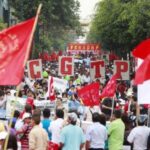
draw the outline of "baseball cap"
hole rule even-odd
[[[9,134],[5,131],[2,131],[1,133],[0,131],[0,140],[4,140],[7,136]]]
[[[147,120],[148,116],[146,115],[140,115],[138,118],[138,122],[143,123]]]
[[[72,112],[74,113],[69,113],[68,116],[70,120],[75,122],[76,120],[77,122],[77,117],[76,113]]]
[[[31,114],[29,113],[24,113],[22,119],[23,120],[27,118],[30,118],[31,116]]]

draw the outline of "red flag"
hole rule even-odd
[[[112,76],[110,80],[109,80],[107,84],[103,90],[102,94],[100,96],[101,98],[108,97],[113,97],[115,93],[116,87],[116,81],[118,78],[118,74],[116,74]]]
[[[18,85],[22,79],[24,71],[24,64],[26,57],[27,53],[28,55],[27,49],[31,34],[35,19],[36,18],[33,18],[18,24],[14,26],[4,30],[1,32],[0,33],[0,85]]]
[[[141,84],[145,81],[150,79],[150,56],[149,54],[139,67],[136,71],[135,80],[134,79],[134,84]]]
[[[48,89],[49,93],[49,97],[51,101],[54,101],[55,100],[55,96],[54,85],[53,77],[49,77]]]
[[[150,53],[150,39],[148,39],[143,41],[133,50],[132,54],[136,57],[143,59],[145,59]]]
[[[100,101],[99,100],[99,83],[93,83],[91,84],[86,86],[79,90],[78,91],[78,95],[82,100],[83,104],[86,106],[90,106],[99,105]]]

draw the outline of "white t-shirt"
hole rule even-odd
[[[106,127],[102,125],[98,122],[93,123],[91,126],[90,125],[87,129],[86,134],[86,140],[89,141],[90,141],[90,148],[100,148],[104,149],[105,143],[105,142],[107,139],[107,132]]]
[[[63,126],[64,120],[60,118],[59,118],[55,120],[51,122],[51,123],[48,129],[52,134],[52,142],[59,144],[60,140],[60,133]]]
[[[134,127],[136,128],[132,129],[127,139],[129,141],[127,142],[133,143],[133,150],[146,150],[147,144],[147,139],[150,132],[150,128],[149,128],[145,126],[137,126],[139,127]]]
[[[89,76],[84,76],[83,79],[83,83],[86,83],[84,82],[89,83],[91,82],[91,77]]]

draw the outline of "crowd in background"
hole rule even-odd
[[[117,85],[115,97],[107,97],[100,100],[99,106],[93,107],[88,107],[84,106],[78,95],[77,90],[93,82],[98,82],[100,85],[99,93],[101,93],[104,88],[113,74],[113,67],[112,62],[107,61],[105,79],[96,79],[92,81],[89,68],[90,60],[96,60],[100,58],[92,54],[83,55],[76,55],[76,62],[74,62],[75,67],[74,72],[74,76],[68,76],[60,77],[58,74],[58,62],[43,62],[43,78],[36,80],[30,80],[28,76],[27,70],[25,70],[24,77],[21,82],[18,97],[25,98],[26,100],[26,104],[23,111],[15,110],[13,119],[8,119],[8,122],[11,122],[11,127],[9,131],[8,125],[3,123],[3,121],[0,122],[0,143],[3,148],[6,137],[9,135],[8,145],[7,149],[17,150],[19,146],[19,142],[22,150],[41,150],[52,149],[49,147],[55,147],[56,150],[60,148],[64,150],[78,150],[84,148],[87,150],[121,150],[124,145],[129,145],[135,150],[147,150],[147,141],[150,131],[150,130],[147,126],[148,116],[148,105],[140,105],[140,116],[136,117],[138,104],[137,103],[137,87],[133,85],[134,73],[130,72],[130,80],[127,81],[117,80]],[[67,88],[63,93],[55,88],[55,107],[52,109],[48,108],[38,109],[34,106],[34,101],[35,99],[40,101],[49,99],[46,94],[48,90],[48,77],[51,76],[65,79],[68,83]],[[16,95],[15,87],[11,86],[1,87],[0,94],[0,107],[1,109],[5,108],[7,102],[6,95]]]

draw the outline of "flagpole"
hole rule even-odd
[[[36,29],[37,24],[40,12],[41,12],[42,4],[40,4],[37,11],[34,23],[33,28],[31,32],[30,38],[27,46],[27,50],[24,61],[24,67],[26,65],[26,61],[27,61],[29,55],[32,42],[34,34],[34,33]]]
[[[40,12],[41,12],[42,4],[40,4],[37,11],[33,27],[31,33],[27,47],[27,51],[25,57],[23,67],[25,67],[26,63],[27,60],[29,55],[32,42],[34,34],[34,33],[36,29],[37,24]],[[12,112],[12,114],[9,125],[8,130],[8,135],[5,141],[4,146],[4,150],[7,150],[7,147],[9,138],[10,130],[12,123],[12,119],[14,115],[15,107],[15,105]],[[17,91],[16,89],[17,93],[16,94],[15,101],[16,101],[18,97],[20,88],[19,87],[19,86],[16,87]]]
[[[109,118],[112,118],[114,110],[115,99],[115,95],[114,95],[112,100],[112,104],[111,113],[111,117]]]
[[[4,146],[4,150],[7,150],[7,148],[9,137],[10,131],[12,124],[12,120],[14,115],[15,109],[15,102],[13,108],[11,115],[9,124],[8,128],[8,132],[7,130],[8,134],[5,141]],[[16,103],[19,93],[20,87],[19,84],[16,88],[16,92],[15,101]]]

